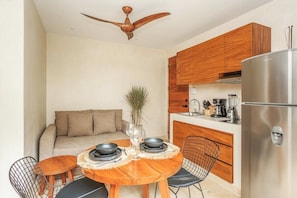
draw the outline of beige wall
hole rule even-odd
[[[24,109],[24,134],[25,134],[24,138],[25,147],[24,154],[33,156],[37,158],[38,154],[38,144],[40,135],[44,129],[46,125],[46,35],[34,4],[32,0],[27,0],[25,1],[24,40]]]
[[[0,191],[4,197],[18,197],[9,182],[8,174],[9,168],[14,161],[26,155],[37,156],[37,144],[40,132],[45,127],[45,35],[34,6],[32,0],[27,0],[23,1],[17,0],[11,0],[9,1],[0,1],[0,22],[3,27],[0,33],[0,52],[1,56],[0,61],[0,118],[1,122],[0,127],[0,151],[1,162],[0,171]]]
[[[149,101],[148,105],[144,107],[144,128],[149,136],[163,136],[167,134],[166,125],[166,116],[167,106],[165,105],[167,94],[165,85],[166,81],[164,77],[166,74],[167,63],[165,51],[103,42],[87,39],[57,35],[48,33],[47,41],[47,124],[54,123],[54,111],[59,110],[101,109],[109,109],[116,108],[123,109],[123,118],[130,122],[130,109],[123,100],[124,96],[130,89],[134,85],[140,85],[146,87],[149,92]]]
[[[10,1],[0,1],[0,23],[3,28],[1,28],[0,37],[0,52],[1,56],[0,61],[0,126],[0,156],[1,160],[0,171],[0,192],[7,197],[18,197],[10,185],[8,177],[8,171],[11,164],[18,158],[23,156],[24,148],[24,120],[23,87],[23,54],[24,50],[23,43],[23,12],[24,14],[23,5],[23,1],[15,0]]]

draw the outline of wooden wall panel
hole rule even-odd
[[[176,82],[176,58],[175,56],[168,59],[168,138],[171,138],[169,137],[170,125],[170,113],[184,112],[188,112],[189,110],[188,104],[189,92],[189,86],[187,85],[177,85]]]

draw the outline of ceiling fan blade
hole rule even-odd
[[[97,18],[83,13],[80,13],[83,15],[89,18],[103,22],[110,23],[115,25],[119,27],[120,27],[124,24],[122,23],[114,22],[102,19]]]
[[[124,6],[122,9],[126,15],[126,17],[124,23],[115,22],[102,19],[82,13],[81,14],[89,18],[102,22],[110,23],[115,25],[121,28],[121,29],[127,36],[129,41],[134,35],[133,34],[133,32],[134,30],[152,21],[168,15],[170,15],[170,13],[168,12],[164,12],[150,15],[138,20],[132,24],[131,24],[130,20],[128,16],[132,11],[133,10],[132,7],[128,6]]]
[[[136,29],[150,22],[159,18],[164,17],[170,15],[170,13],[168,12],[161,12],[163,13],[159,13],[150,15],[138,20],[135,22],[133,24],[135,28]]]

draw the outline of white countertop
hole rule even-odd
[[[235,134],[241,132],[241,125],[239,124],[224,122],[217,121],[215,120],[220,120],[220,118],[215,118],[208,116],[203,115],[195,116],[190,116],[184,115],[180,113],[171,113],[170,116],[170,120],[175,120],[183,122],[200,126],[217,130],[222,131],[229,133]]]
[[[216,119],[212,117],[203,115],[196,116],[192,116],[184,115],[180,113],[171,113],[170,116],[170,142],[173,142],[173,121],[178,121],[186,123],[204,127],[233,134],[233,156],[234,161],[233,165],[234,177],[234,182],[235,183],[231,184],[217,177],[217,180],[223,185],[238,194],[240,194],[241,184],[241,125],[239,124],[224,122],[216,121]]]

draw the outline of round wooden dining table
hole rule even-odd
[[[149,184],[157,182],[160,192],[162,198],[170,198],[168,185],[167,178],[175,174],[181,168],[182,164],[183,156],[180,151],[178,154],[170,158],[162,159],[153,159],[141,158],[137,160],[132,160],[127,164],[120,166],[108,169],[100,169],[82,168],[82,171],[85,176],[93,180],[110,185],[109,198],[119,198],[119,194],[120,186],[138,185],[142,185],[143,194],[143,198],[149,198]],[[130,145],[130,140],[122,140],[112,141],[122,147],[126,147]]]

